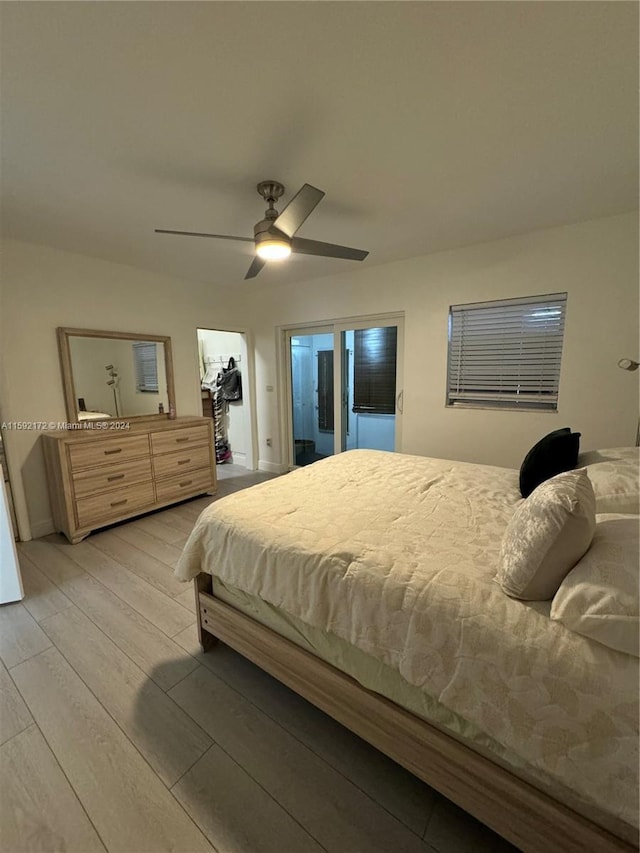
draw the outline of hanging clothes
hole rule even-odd
[[[222,399],[226,402],[236,402],[242,400],[242,386],[241,375],[234,358],[230,357],[228,361],[227,367],[222,369],[218,374],[216,381],[216,385],[221,395]]]
[[[216,462],[220,463],[231,460],[232,455],[227,432],[227,419],[229,408],[229,402],[237,402],[242,400],[242,390],[241,375],[234,358],[229,357],[226,367],[222,365],[219,371],[215,373],[213,366],[210,361],[201,383],[202,388],[210,391],[212,396],[215,427],[214,430]]]
[[[228,461],[231,457],[231,451],[227,435],[226,424],[227,404],[223,399],[219,389],[217,389],[213,397],[214,416],[215,424],[214,430],[216,463],[222,463]]]

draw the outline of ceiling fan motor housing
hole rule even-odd
[[[261,243],[267,240],[272,240],[277,239],[285,243],[290,245],[291,241],[289,237],[284,232],[273,226],[273,220],[277,217],[268,217],[257,223],[254,227],[254,234],[256,247]]]

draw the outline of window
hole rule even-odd
[[[136,387],[137,391],[142,392],[158,392],[159,390],[157,363],[157,344],[154,342],[136,342],[132,344],[133,350]]]
[[[354,383],[353,412],[368,414],[395,414],[397,326],[388,327],[356,329],[354,333]]]
[[[449,337],[447,405],[457,405],[530,409],[557,410],[558,393],[567,293],[518,299],[451,306],[449,314]]]

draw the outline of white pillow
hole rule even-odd
[[[589,548],[595,528],[595,499],[591,483],[584,469],[563,472],[543,482],[517,508],[506,530],[502,543],[500,563],[495,579],[509,596],[525,600],[546,600],[553,597],[563,579]]]
[[[591,548],[570,572],[561,584],[553,600],[550,613],[551,619],[561,622],[566,627],[616,650],[639,656],[640,631],[639,594],[639,516],[619,514],[599,515]]]
[[[640,513],[640,447],[625,447],[590,451],[579,455],[577,467],[586,467],[588,475],[592,482],[596,498],[596,513],[627,513],[636,514]]]

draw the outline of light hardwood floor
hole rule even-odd
[[[22,603],[0,606],[0,849],[5,853],[109,851],[113,853],[195,853],[214,850],[220,853],[435,853],[508,853],[513,847],[226,646],[202,655],[197,644],[193,589],[175,581],[172,570],[196,517],[213,498],[200,498],[103,531],[72,547],[58,534],[18,545],[26,596]],[[231,464],[218,467],[220,497],[268,478]]]

